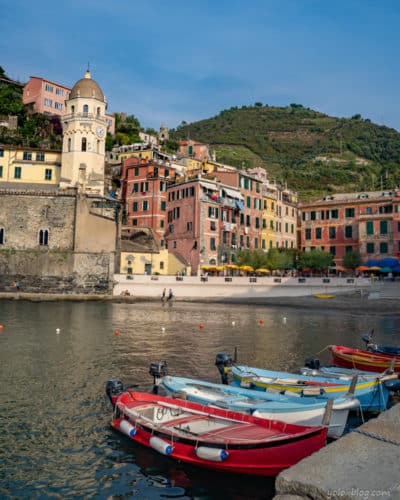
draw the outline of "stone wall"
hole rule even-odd
[[[114,253],[76,253],[72,251],[37,251],[33,250],[17,251],[10,251],[0,250],[0,291],[13,291],[15,282],[19,283],[20,291],[31,293],[69,293],[100,294],[111,293],[113,284]]]

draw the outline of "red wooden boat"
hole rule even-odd
[[[263,476],[275,476],[284,469],[289,467],[318,450],[326,444],[327,426],[307,427],[254,417],[241,413],[147,393],[143,393],[126,390],[119,395],[113,394],[111,399],[115,404],[115,411],[111,426],[136,441],[176,460],[211,469]]]
[[[333,362],[335,365],[349,368],[353,368],[366,371],[380,372],[381,373],[390,368],[396,372],[400,372],[400,356],[396,356],[359,349],[336,345],[331,345],[330,348],[332,356]]]

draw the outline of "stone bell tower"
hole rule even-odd
[[[66,112],[62,119],[63,129],[63,141],[61,175],[60,188],[76,187],[80,193],[90,193],[104,195],[105,144],[107,125],[105,115],[107,104],[103,93],[96,81],[91,78],[90,70],[87,70],[84,77],[74,85],[66,102]]]

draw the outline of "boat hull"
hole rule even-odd
[[[292,426],[226,410],[210,408],[187,401],[183,401],[147,394],[132,393],[128,396],[124,392],[116,402],[117,414],[111,423],[112,427],[126,435],[134,441],[176,460],[200,467],[222,471],[263,476],[275,476],[284,469],[289,467],[318,450],[325,445],[327,429],[323,427],[312,427]],[[140,412],[145,406],[148,415],[150,408],[154,408],[154,415],[160,415],[160,419],[145,417]],[[216,425],[220,427],[212,432],[194,432],[198,429]],[[187,418],[183,424],[182,414]],[[178,415],[182,409],[184,413]]]
[[[270,393],[251,390],[230,386],[180,377],[167,376],[162,378],[160,386],[169,396],[184,398],[197,403],[226,408],[235,411],[243,412],[271,420],[278,420],[288,423],[309,426],[322,426],[326,410],[327,399],[323,398],[311,397],[299,397],[295,395],[283,395],[276,393]],[[357,399],[350,395],[343,398],[337,398],[333,403],[328,430],[328,437],[336,439],[343,434],[350,410],[355,410],[360,406]]]
[[[394,359],[393,371],[400,372],[400,356],[394,356],[358,349],[354,349],[342,346],[332,345],[330,347],[333,363],[346,368],[355,368],[360,370],[376,372],[382,373],[383,372],[391,367]]]
[[[234,366],[231,371],[234,385],[262,391],[269,390],[280,391],[287,391],[299,393],[312,389],[317,391],[321,391],[321,398],[332,398],[343,397],[348,393],[350,382],[337,379],[318,377],[311,377],[303,375],[279,372],[242,366]],[[377,412],[387,409],[390,392],[379,379],[368,379],[364,380],[360,378],[356,385],[354,393],[355,397],[359,400],[361,409],[365,411]]]

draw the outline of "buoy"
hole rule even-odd
[[[136,430],[129,422],[125,420],[121,420],[119,427],[119,428],[123,433],[132,438],[135,436],[137,431]]]
[[[261,319],[258,321],[259,325],[263,325],[264,324],[264,320]]]
[[[206,460],[221,462],[227,459],[229,455],[229,453],[226,449],[211,448],[203,446],[202,446],[195,448],[196,455],[200,458]]]
[[[199,325],[199,329],[202,330],[204,329],[204,324],[200,323]]]
[[[283,323],[286,323],[287,319],[286,317],[283,317]]]
[[[114,332],[115,337],[116,336],[119,336],[120,333],[119,330],[116,329]]]
[[[56,330],[56,334],[59,334],[60,333],[60,329],[58,327]]]
[[[235,324],[235,321],[232,321],[232,326],[235,326],[236,322]]]
[[[4,330],[3,329],[3,325],[0,325],[0,331]]]
[[[149,442],[151,447],[157,451],[165,455],[169,455],[171,454],[173,450],[173,446],[169,443],[165,441],[160,438],[154,436],[150,438]]]
[[[161,327],[161,332],[165,332],[165,327]]]

